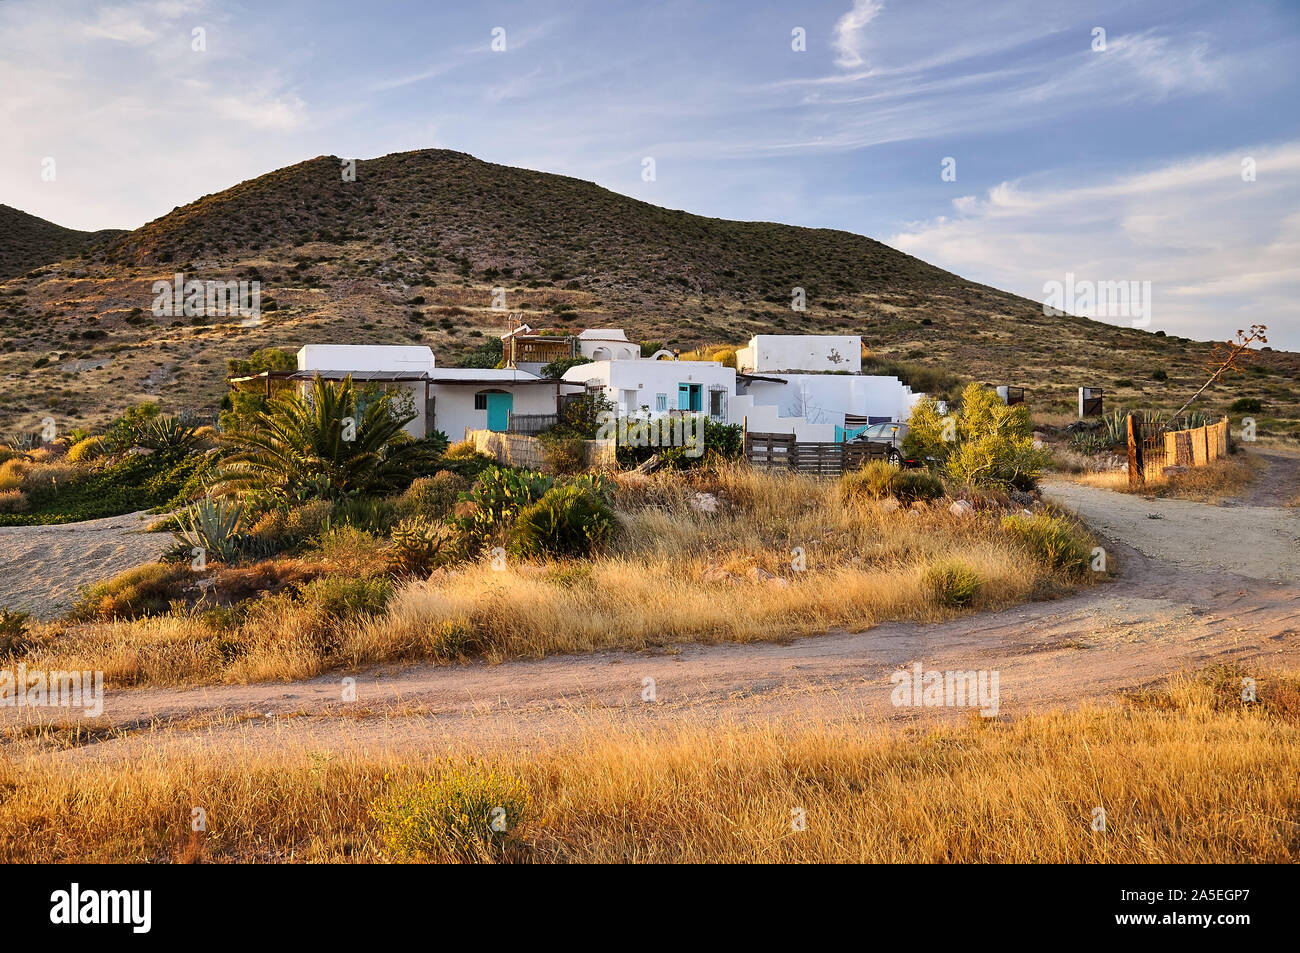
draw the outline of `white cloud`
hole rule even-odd
[[[1300,141],[1272,147],[1248,149],[1184,160],[1149,170],[1066,188],[1048,188],[1004,181],[980,197],[966,196],[953,200],[954,215],[915,225],[889,239],[888,244],[970,278],[1041,301],[1045,281],[1063,281],[1067,272],[1092,281],[1152,281],[1153,329],[1199,338],[1225,338],[1237,328],[1258,322],[1269,325],[1272,344],[1293,348],[1300,344],[1300,214],[1292,211],[1300,206]],[[1256,158],[1257,181],[1242,181],[1240,160],[1247,155]]]
[[[865,28],[883,9],[883,3],[878,0],[854,0],[852,8],[838,19],[834,27],[832,45],[836,52],[836,64],[849,69],[866,63],[863,54],[866,45]]]

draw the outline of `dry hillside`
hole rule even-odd
[[[225,360],[271,345],[294,349],[305,343],[426,343],[444,364],[452,364],[504,329],[506,316],[490,307],[493,287],[506,287],[508,309],[525,312],[533,325],[625,327],[635,337],[686,349],[709,343],[741,344],[757,331],[860,333],[885,369],[899,370],[921,388],[949,387],[952,376],[1028,386],[1036,404],[1066,409],[1078,384],[1106,387],[1113,405],[1172,407],[1198,387],[1210,345],[1071,317],[1047,318],[1035,302],[969,282],[865,237],[840,231],[713,219],[659,208],[571,178],[489,164],[460,153],[428,149],[358,162],[355,181],[344,182],[337,157],[320,157],[244,182],[92,248],[50,250],[34,269],[0,283],[0,431],[30,427],[48,414],[71,425],[97,423],[139,400],[155,399],[168,408],[212,412],[224,391]],[[198,279],[259,279],[263,296],[262,323],[246,328],[236,319],[154,318],[151,285],[179,271]],[[1210,392],[1204,409],[1220,410],[1239,395],[1263,399],[1265,431],[1300,434],[1300,355],[1274,351],[1261,354],[1252,372]],[[0,276],[33,265],[0,244]],[[806,312],[789,307],[795,286],[807,291]]]

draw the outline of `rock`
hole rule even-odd
[[[897,511],[900,507],[899,501],[891,497],[885,500],[880,505],[883,512],[892,512]]]
[[[700,513],[714,514],[718,512],[721,503],[715,495],[705,492],[697,492],[691,497],[689,505],[693,511]]]
[[[768,583],[781,588],[789,587],[789,581],[759,567],[754,567],[749,570],[748,574],[749,578],[757,582],[761,582]]]
[[[1023,506],[1028,506],[1037,502],[1033,495],[1025,491],[1013,489],[1009,495],[1011,500]]]
[[[967,515],[973,512],[974,508],[971,503],[965,500],[955,500],[949,507],[949,512],[955,516],[962,516]]]

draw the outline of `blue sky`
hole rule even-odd
[[[155,0],[108,2],[1,0],[0,13],[0,201],[76,228],[132,227],[244,179],[321,153],[363,158],[414,148],[449,147],[495,162],[573,175],[661,205],[713,216],[839,228],[866,234],[968,277],[1042,300],[1044,283],[1074,273],[1079,280],[1152,282],[1152,330],[1215,339],[1262,320],[1275,346],[1300,347],[1300,3],[1096,3],[837,0],[811,3],[569,2],[496,3]],[[940,178],[944,158],[956,159],[955,182]],[[1255,181],[1242,181],[1242,161],[1254,159]],[[493,29],[504,29],[505,51],[492,50]],[[644,158],[654,158],[655,180],[641,178]],[[792,49],[794,29],[805,31],[806,51]],[[54,159],[54,181],[42,180],[43,160]],[[1105,50],[1094,49],[1094,29],[1105,30]],[[202,29],[206,49],[194,50],[194,29]]]

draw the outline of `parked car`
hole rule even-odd
[[[867,443],[885,451],[886,459],[890,462],[900,466],[917,466],[921,461],[904,456],[903,443],[909,429],[907,423],[895,422],[885,422],[871,425],[853,439],[853,443]]]

